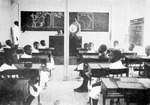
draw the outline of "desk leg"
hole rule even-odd
[[[102,101],[102,105],[105,105],[106,99],[106,95],[102,93],[101,94],[102,99],[101,97]]]
[[[102,80],[101,83],[101,89],[102,99],[103,105],[105,105],[107,92],[107,89]]]
[[[43,105],[40,103],[40,94],[38,95],[38,105]],[[40,87],[40,76],[39,76],[39,83],[38,83]],[[39,74],[40,75],[40,74]]]
[[[38,105],[42,105],[40,102],[40,95],[39,93],[38,100]]]

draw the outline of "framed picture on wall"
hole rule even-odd
[[[41,11],[21,11],[21,30],[24,31],[51,31],[64,30],[64,12],[57,12]]]

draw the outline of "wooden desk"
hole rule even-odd
[[[79,54],[82,53],[87,53],[88,49],[80,48],[76,48]]]
[[[95,52],[95,53],[83,52],[79,52],[80,55],[97,55],[99,54]]]
[[[25,66],[25,64],[23,62],[22,64],[20,63],[16,64],[14,64],[17,68],[18,69],[28,69],[26,68],[33,69],[38,69],[39,71],[39,67],[40,68],[42,64],[40,63],[33,63],[31,67],[30,68]]]
[[[88,63],[92,62],[93,63],[97,63],[108,62],[108,58],[104,59],[100,59],[98,55],[84,55],[82,56],[83,62]]]
[[[50,54],[40,53],[32,53],[32,57],[35,58],[44,59],[46,59],[50,58],[51,55]]]
[[[29,86],[28,84],[29,80],[27,79],[21,79],[15,80],[17,79],[11,79],[11,80],[6,79],[4,80],[0,80],[0,91],[1,89],[0,96],[0,100],[8,99],[6,100],[9,101],[20,102],[20,104],[18,105],[22,105],[24,100],[26,99],[29,93]],[[4,105],[2,104],[4,104],[1,100],[0,104]]]
[[[29,77],[32,77],[32,75],[35,75],[31,73],[29,74],[29,72],[26,71],[27,68],[29,70],[31,69],[31,70],[34,69],[34,70],[37,70],[39,74],[39,77],[38,78],[39,78],[39,83],[38,84],[40,85],[40,68],[43,65],[41,63],[33,63],[33,64],[31,63],[32,64],[31,67],[27,67],[25,66],[26,64],[23,63],[19,63],[19,64],[14,64],[17,67],[17,69],[21,69],[20,72],[25,71],[23,73],[25,72],[25,75],[27,75],[28,78],[28,75],[31,75],[31,76],[29,76]],[[40,103],[40,93],[38,97],[38,103]],[[29,65],[30,66],[30,65]],[[34,73],[34,72],[33,72]],[[21,74],[22,74],[22,73]]]
[[[141,61],[144,62],[150,62],[150,58],[146,56],[141,56]]]
[[[90,55],[86,54],[88,55],[82,55],[83,59],[99,59],[99,56],[97,55]]]
[[[5,56],[4,51],[0,51],[0,66],[3,64],[5,59],[4,60]]]
[[[126,56],[125,57],[125,61],[127,66],[131,65],[132,64],[141,64],[142,63],[141,58],[141,56],[133,55],[128,55]]]
[[[150,62],[150,58],[143,55],[128,55],[126,56],[125,57],[125,63],[126,61],[127,65],[132,64],[142,64],[144,62]]]
[[[135,52],[123,52],[124,57],[125,56],[130,55],[137,55],[137,53]]]
[[[95,58],[97,59],[98,57],[98,53],[89,53],[86,51],[79,51],[78,54],[78,59],[82,61],[83,61],[83,59],[92,58],[96,59]]]
[[[150,63],[146,62],[144,64],[144,68],[145,74],[147,78],[150,78]]]
[[[89,67],[92,69],[96,69],[109,68],[110,63],[88,63]]]
[[[36,57],[34,58],[20,58],[18,61],[18,63],[21,63],[19,64],[24,63],[32,63],[39,64],[37,63],[45,64],[50,61],[46,58],[40,58]]]
[[[106,77],[108,73],[109,65],[109,63],[88,63],[90,70],[91,70],[90,83],[91,85],[91,77],[96,77],[97,78],[102,77]]]
[[[54,47],[49,47],[51,48],[39,49],[40,54],[41,53],[50,54],[52,54],[53,50],[54,52]]]
[[[139,105],[141,97],[145,96],[146,96],[146,97],[143,98],[146,98],[147,97],[147,99],[149,99],[149,94],[146,94],[150,92],[149,90],[150,88],[150,79],[146,78],[135,78],[125,77],[127,78],[123,77],[125,78],[121,77],[123,78],[101,78],[101,92],[103,96],[103,105],[105,105],[105,103],[107,96],[110,93],[108,92],[114,91],[118,92],[124,95],[125,99],[127,102],[127,104],[129,104],[127,99],[128,99],[128,93],[131,92],[129,93],[138,97],[136,97],[137,99],[137,104]],[[142,103],[141,105],[143,105]]]
[[[146,62],[150,62],[150,58],[142,55],[138,56],[140,55],[127,55],[129,56],[125,56],[125,62],[127,67],[133,67],[135,71],[140,71],[144,71],[144,67],[143,63]],[[139,73],[140,76],[140,72]]]
[[[0,79],[0,87],[4,87],[2,88],[0,88],[1,89],[1,93],[0,94],[4,95],[5,94],[10,95],[5,97],[10,99],[8,101],[19,101],[23,102],[26,99],[30,92],[29,91],[29,81],[31,82],[33,79],[33,83],[35,79],[39,80],[40,79],[39,70],[37,69],[8,69],[6,70],[5,70],[1,72],[0,73],[1,78]],[[38,102],[40,102],[39,99]]]

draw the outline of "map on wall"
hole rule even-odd
[[[81,25],[81,29],[86,30],[94,30],[94,14],[90,13],[78,13],[77,16],[79,21],[78,21]]]
[[[93,31],[108,32],[109,30],[109,13],[105,13],[89,12],[70,12],[69,15],[69,24],[72,24],[74,21],[74,17],[77,17],[79,24],[80,22],[81,27],[81,31]]]
[[[64,30],[64,12],[56,12],[40,11],[21,11],[21,30],[24,31],[49,31],[54,30],[52,31],[59,30]]]
[[[133,43],[139,46],[143,46],[143,39],[144,25],[144,18],[137,18],[139,19],[134,19],[130,21],[129,34],[129,43]]]

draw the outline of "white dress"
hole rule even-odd
[[[9,69],[18,69],[14,66],[16,65],[11,64],[13,65],[9,65],[5,63],[0,67],[0,71],[3,71]]]
[[[19,43],[20,34],[19,27],[15,25],[12,27],[12,31],[13,41],[14,45],[18,45]]]
[[[30,55],[28,55],[24,53],[21,57],[22,58],[32,58],[32,56]]]
[[[39,53],[39,50],[38,50],[34,48],[33,47],[32,53]]]

